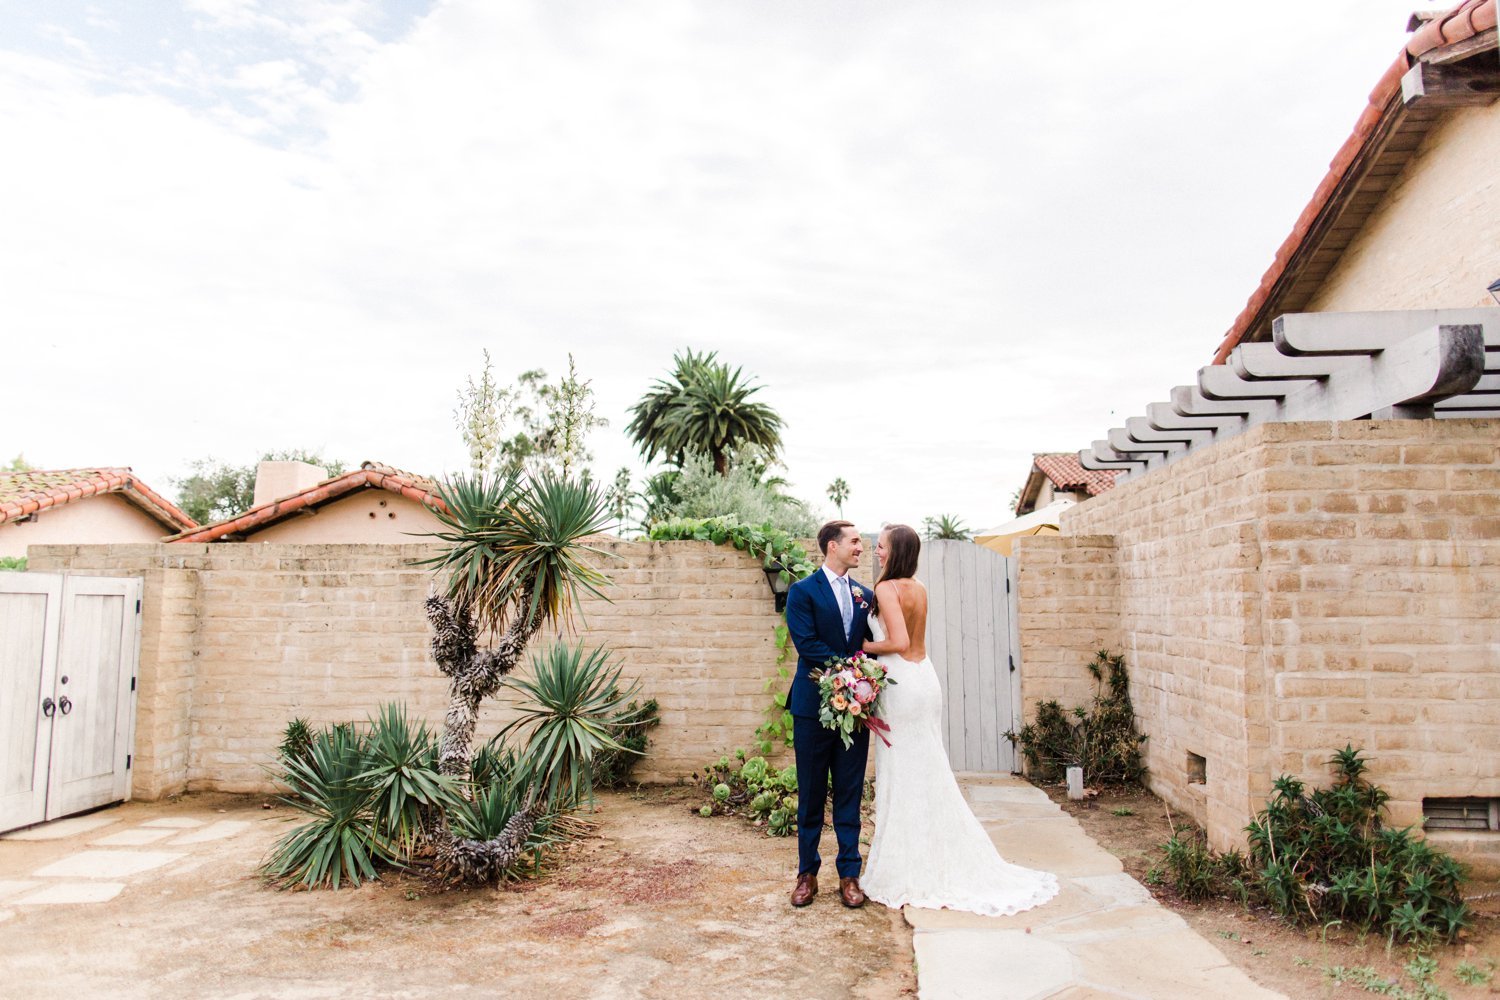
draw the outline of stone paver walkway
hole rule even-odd
[[[59,820],[0,836],[0,841],[39,845],[71,839],[82,843],[83,849],[73,850],[25,870],[10,870],[13,863],[25,864],[23,858],[0,865],[0,923],[15,916],[18,910],[33,906],[96,904],[111,901],[130,886],[147,880],[161,870],[191,857],[195,847],[231,838],[249,827],[250,822],[218,819],[212,814],[151,818],[141,805],[135,804]]]
[[[973,809],[1006,859],[1058,875],[1061,886],[1058,896],[1043,906],[1009,917],[984,917],[964,913],[906,908],[903,913],[912,930],[922,1000],[1085,1000],[1089,998],[1134,998],[1138,1000],[1286,1000],[1282,995],[1257,985],[1177,915],[1159,904],[1142,885],[1124,872],[1120,861],[1089,838],[1075,820],[1030,783],[1007,775],[960,774],[960,781]]]

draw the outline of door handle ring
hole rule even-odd
[[[65,695],[60,697],[57,704],[60,712],[64,715],[69,714],[73,705],[70,699]]]
[[[44,716],[50,719],[54,717],[55,709],[55,703],[51,697],[44,697],[41,708]]]

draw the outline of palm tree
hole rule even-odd
[[[961,519],[953,515],[944,514],[937,517],[924,518],[924,527],[929,540],[970,540],[971,532],[963,523]]]
[[[609,579],[583,560],[586,553],[599,551],[583,544],[582,539],[603,529],[609,516],[605,497],[597,486],[544,471],[525,481],[516,473],[498,477],[458,476],[437,488],[446,509],[437,513],[443,529],[433,533],[444,549],[424,562],[444,577],[445,593],[428,596],[425,609],[432,632],[430,647],[438,667],[450,680],[450,699],[438,752],[441,774],[467,779],[479,703],[493,695],[520,660],[528,643],[546,623],[566,618],[581,590],[598,597]],[[438,866],[466,872],[502,870],[512,862],[549,806],[546,799],[532,797],[492,840],[475,841],[450,833],[437,838]],[[488,648],[478,648],[481,629],[496,636]]]
[[[674,355],[674,370],[668,379],[659,379],[648,393],[631,409],[633,418],[626,430],[648,461],[662,457],[679,467],[689,452],[700,452],[711,456],[716,474],[723,475],[728,469],[730,456],[736,448],[760,448],[773,459],[781,447],[782,418],[768,405],[749,400],[761,388],[743,375],[743,370],[718,361],[716,351],[699,354],[689,349]]]
[[[850,490],[846,481],[841,477],[836,477],[829,485],[826,492],[832,502],[836,505],[840,517],[844,516],[842,509],[850,494]]]

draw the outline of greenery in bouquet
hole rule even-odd
[[[813,672],[812,679],[819,686],[820,696],[819,719],[823,726],[838,733],[846,750],[852,745],[854,733],[858,725],[868,728],[888,744],[890,728],[879,715],[880,698],[886,686],[895,683],[879,661],[859,651],[847,659],[827,661],[825,669]]]

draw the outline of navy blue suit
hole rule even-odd
[[[845,634],[839,604],[822,568],[792,586],[787,595],[786,622],[799,657],[787,703],[792,717],[798,782],[799,874],[817,874],[821,861],[818,849],[831,777],[833,804],[833,822],[838,844],[837,868],[840,877],[859,877],[861,864],[859,848],[860,808],[869,742],[868,730],[858,726],[851,745],[846,751],[838,734],[819,723],[820,698],[817,684],[811,680],[810,672],[824,668],[828,660],[850,656],[863,645],[872,592],[850,578],[853,613],[849,634]],[[854,588],[863,592],[863,602],[852,593]]]

